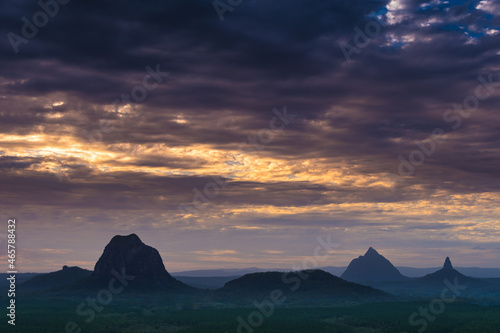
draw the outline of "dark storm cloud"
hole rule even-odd
[[[277,83],[286,84],[287,80],[325,74],[339,65],[340,55],[333,40],[329,48],[334,54],[319,55],[318,45],[325,44],[318,40],[323,36],[336,35],[349,32],[351,27],[362,22],[365,12],[376,7],[376,2],[364,9],[350,2],[334,2],[313,6],[303,1],[290,2],[285,6],[276,3],[254,7],[241,7],[233,20],[228,20],[223,26],[217,19],[210,1],[173,1],[142,6],[136,2],[73,2],[61,8],[59,14],[40,30],[39,35],[23,47],[23,51],[16,56],[8,43],[2,44],[4,61],[23,62],[23,68],[5,66],[9,78],[25,78],[28,71],[30,80],[22,85],[13,85],[10,92],[45,93],[52,91],[76,91],[94,100],[99,96],[102,104],[114,99],[113,89],[102,89],[104,84],[121,91],[130,89],[123,78],[127,73],[140,72],[144,66],[159,63],[170,70],[174,77],[188,76],[195,79],[183,84],[179,79],[171,91],[166,93],[160,105],[208,109],[243,107],[241,87],[247,85],[253,92],[262,94]],[[29,1],[22,12],[14,10],[4,3],[4,13],[7,23],[3,31],[18,31],[23,22],[12,18],[24,14],[28,17],[40,8]],[[58,61],[38,66],[40,58]],[[305,6],[310,9],[306,12],[299,10]],[[253,112],[264,112],[262,106]],[[234,81],[242,81],[235,87]],[[284,90],[296,89],[290,86]],[[238,98],[233,98],[239,90]],[[195,92],[197,99],[191,98]]]
[[[125,143],[147,145],[161,143],[170,146],[205,144],[221,149],[232,149],[269,123],[272,108],[287,105],[291,113],[298,115],[298,121],[286,129],[285,134],[268,145],[262,155],[292,161],[298,158],[320,158],[334,163],[347,159],[353,171],[367,176],[397,171],[399,155],[407,156],[416,148],[415,141],[427,138],[435,127],[450,130],[442,118],[443,112],[473,93],[479,75],[493,73],[496,81],[500,80],[495,68],[498,61],[498,35],[488,35],[484,28],[499,28],[499,18],[476,8],[478,1],[438,2],[404,1],[405,9],[394,13],[402,20],[391,25],[381,16],[381,33],[348,64],[339,47],[340,42],[353,42],[355,26],[363,29],[374,13],[387,6],[388,1],[275,1],[245,1],[221,23],[210,1],[72,1],[60,8],[59,13],[15,54],[7,38],[1,41],[2,82],[0,94],[10,96],[2,101],[1,132],[25,135],[36,130],[55,135],[69,133],[82,143],[86,140],[80,131],[97,129],[101,120],[112,120],[117,128],[103,137],[104,144]],[[305,205],[342,201],[388,201],[414,199],[439,190],[461,193],[498,190],[498,99],[498,94],[480,104],[480,111],[464,121],[457,134],[439,147],[436,153],[392,194],[361,187],[327,187],[315,184],[258,184],[239,182],[214,201]],[[204,180],[194,177],[154,178],[155,186],[134,173],[114,174],[106,177],[83,165],[69,170],[75,181],[50,186],[70,192],[83,185],[95,199],[86,201],[88,205],[120,205],[105,197],[112,191],[124,190],[121,196],[150,192],[146,197],[163,194],[165,187],[189,201],[192,187],[204,185]],[[148,93],[148,98],[138,106],[144,109],[140,115],[122,118],[104,108],[143,80],[146,65],[172,73],[167,81]],[[41,8],[33,1],[4,1],[0,7],[3,37],[10,32],[20,33],[22,16],[30,17]],[[203,167],[208,163],[190,158],[167,158],[153,156],[138,157],[132,163],[140,168],[165,166],[183,169]],[[46,175],[30,169],[23,181],[42,186]],[[62,106],[45,107],[47,96],[57,95],[66,103]],[[11,162],[2,165],[27,168],[32,162]],[[185,115],[186,124],[174,122],[178,111]],[[411,185],[421,185],[424,193],[412,194]],[[46,118],[47,114],[62,113],[61,118]],[[251,190],[257,184],[265,190]]]
[[[0,159],[0,168],[3,169],[25,169],[29,167],[34,163],[30,161],[26,161],[26,160],[22,158],[18,158],[11,156],[1,156]]]

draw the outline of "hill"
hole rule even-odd
[[[295,302],[302,302],[306,304],[316,304],[320,302],[328,304],[350,300],[360,302],[386,299],[391,297],[386,293],[373,288],[346,281],[322,270],[305,270],[296,272],[269,272],[248,274],[234,280],[227,282],[224,287],[218,290],[219,293],[236,297],[245,298],[265,297],[278,290],[290,301]]]
[[[483,280],[469,277],[464,275],[453,268],[453,266],[449,257],[447,257],[442,268],[435,272],[414,280],[415,283],[423,285],[442,285],[446,280],[453,281],[457,279],[460,283],[470,285],[477,285],[481,286],[487,284]]]
[[[72,267],[64,266],[61,270],[50,273],[40,274],[19,285],[19,291],[38,291],[47,290],[71,284],[90,276],[93,272],[76,266]]]
[[[239,278],[241,276],[218,276],[202,277],[180,276],[175,276],[175,278],[184,283],[188,285],[196,288],[205,289],[211,289],[213,290],[221,288],[228,282],[235,279]]]

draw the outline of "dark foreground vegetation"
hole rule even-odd
[[[119,295],[98,312],[94,310],[95,318],[92,318],[90,308],[84,306],[85,315],[78,315],[76,311],[78,305],[85,301],[87,297],[61,297],[31,296],[18,299],[15,328],[7,324],[5,318],[0,325],[0,332],[37,333],[50,332],[54,333],[65,332],[65,326],[72,322],[69,332],[77,332],[108,333],[137,332],[228,333],[237,332],[244,333],[257,332],[268,333],[375,332],[417,332],[422,326],[412,326],[409,322],[410,315],[422,308],[428,308],[431,301],[411,302],[390,302],[334,307],[291,307],[285,303],[272,311],[267,309],[268,316],[256,314],[257,308],[251,304],[247,307],[234,308],[226,304],[204,302],[197,299],[165,299],[161,296]],[[427,323],[426,332],[475,332],[500,332],[500,306],[480,306],[458,301],[447,305],[443,312]],[[261,325],[251,325],[259,322],[260,318],[264,319]],[[243,319],[247,328],[239,327]]]

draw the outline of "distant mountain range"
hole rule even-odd
[[[171,275],[175,277],[217,277],[240,276],[251,273],[271,271],[287,271],[290,269],[280,268],[269,268],[269,269],[253,267],[237,269],[220,269],[198,270],[172,272]],[[455,268],[465,275],[477,278],[500,278],[500,268],[459,267]],[[440,269],[440,267],[436,267],[418,268],[402,266],[394,266],[402,275],[409,277],[421,277],[434,272]],[[341,276],[346,271],[347,267],[345,266],[326,266],[317,268],[337,276]]]
[[[449,257],[446,258],[443,267],[436,271],[422,277],[414,278],[403,276],[389,261],[379,254],[371,247],[365,255],[353,260],[342,277],[352,281],[356,281],[401,297],[438,297],[445,289],[457,289],[457,295],[463,298],[476,299],[488,299],[497,304],[500,302],[500,289],[495,279],[483,279],[470,277],[465,275],[454,269]]]
[[[297,304],[304,302],[311,304],[322,302],[329,304],[351,302],[381,301],[392,297],[386,293],[371,287],[349,282],[324,271],[318,270],[295,272],[265,272],[246,274],[241,277],[204,277],[204,283],[192,283],[202,288],[224,283],[223,287],[218,289],[213,293],[196,288],[180,281],[168,273],[164,266],[161,256],[157,250],[143,243],[137,235],[132,234],[125,236],[114,236],[106,246],[93,271],[82,269],[78,267],[70,267],[64,266],[62,270],[36,276],[21,284],[19,288],[21,292],[64,293],[80,293],[90,289],[124,290],[125,286],[128,293],[139,292],[143,295],[152,292],[156,295],[160,293],[167,293],[173,295],[189,295],[189,297],[201,297],[205,299],[221,299],[225,301],[240,302],[248,298],[252,299],[257,295],[266,295],[277,289],[282,290],[284,295]],[[242,273],[242,270],[227,270],[221,273],[227,274]],[[191,277],[191,279],[198,279],[201,277]]]
[[[271,271],[286,271],[290,269],[278,268],[272,268],[266,269],[262,268],[250,267],[249,268],[235,269],[221,269],[199,270],[172,272],[171,275],[175,277],[213,277],[236,276],[240,276],[251,273]],[[461,267],[456,267],[456,269],[465,275],[477,278],[500,278],[500,268]],[[402,275],[409,277],[421,277],[434,272],[440,269],[440,267],[435,267],[419,268],[403,266],[395,266]],[[341,276],[347,268],[346,266],[325,266],[317,268],[337,276]]]
[[[283,269],[272,272],[260,268],[205,270],[188,271],[169,274],[158,251],[152,247],[143,243],[136,234],[124,236],[114,236],[106,246],[93,271],[86,270],[81,268],[64,266],[62,270],[50,273],[36,275],[25,281],[20,277],[19,291],[24,292],[71,292],[93,289],[109,288],[115,282],[121,282],[129,291],[169,293],[173,295],[198,295],[209,300],[211,297],[235,300],[252,298],[256,295],[264,296],[277,289],[285,291],[296,304],[324,303],[333,302],[343,304],[347,301],[360,302],[370,300],[386,300],[392,294],[406,297],[433,296],[442,288],[445,280],[453,281],[457,279],[462,283],[473,286],[464,296],[474,296],[500,298],[500,277],[493,279],[481,279],[469,277],[454,269],[449,258],[446,258],[443,268],[418,278],[406,277],[384,257],[371,246],[365,254],[353,260],[347,268],[342,270],[338,267],[327,267],[323,270],[319,269],[294,272]],[[205,289],[216,289],[211,294]]]
[[[277,268],[267,269],[252,267],[239,269],[222,269],[198,270],[174,272],[169,273],[178,280],[192,286],[203,289],[217,289],[223,287],[226,282],[250,273],[273,271],[287,271],[288,269]],[[455,269],[465,275],[470,277],[481,278],[488,278],[500,280],[500,269],[496,268],[462,267],[456,267]],[[408,277],[421,277],[434,272],[440,269],[439,267],[422,268],[418,268],[399,266],[395,266],[401,274]],[[326,266],[317,268],[337,276],[341,276],[345,271],[347,267]],[[17,273],[18,283],[22,283],[36,276],[43,276],[51,273]],[[7,279],[8,274],[4,273],[0,273],[0,287],[9,285]]]
[[[186,284],[196,288],[203,289],[209,289],[213,290],[221,288],[228,282],[235,279],[241,277],[241,275],[235,275],[237,276],[202,277],[175,276],[176,279]]]
[[[480,278],[496,278],[500,277],[500,268],[490,268],[468,267],[456,267],[455,269],[463,274],[471,277]],[[403,275],[410,277],[421,277],[436,271],[440,269],[439,267],[425,268],[418,268],[395,266]]]

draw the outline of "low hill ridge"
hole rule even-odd
[[[347,281],[322,270],[317,269],[315,270],[306,270],[295,272],[263,272],[247,274],[241,277],[226,283],[219,291],[229,293],[227,294],[252,296],[258,294],[267,294],[275,290],[281,290],[286,295],[300,297],[306,295],[310,297],[335,299],[336,298],[348,299],[359,298],[385,298],[390,296],[386,293],[371,287],[361,285]]]
[[[61,270],[53,272],[41,274],[36,276],[21,284],[20,283],[19,289],[22,291],[38,291],[47,290],[65,285],[74,283],[88,277],[92,274],[92,271],[87,270],[76,266],[70,267],[65,265]]]

